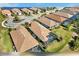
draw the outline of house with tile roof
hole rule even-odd
[[[33,33],[41,40],[44,42],[47,42],[53,40],[53,36],[50,35],[50,33],[51,31],[46,28],[39,23],[35,21],[32,21],[31,26],[30,28]]]
[[[73,16],[67,13],[63,12],[58,11],[60,12],[57,12],[53,13],[62,17],[69,18]]]
[[[66,21],[65,20],[64,25],[66,25],[70,23],[74,20],[76,19],[79,14],[79,7],[67,7],[61,10],[60,11],[60,12],[69,13],[71,16],[68,21]]]
[[[37,11],[39,9],[37,8],[33,7],[28,9],[31,9],[29,10]]]
[[[10,34],[12,38],[14,44],[16,48],[17,52],[24,52],[29,50],[33,50],[33,48],[37,47],[39,44],[36,39],[34,39],[30,33],[29,33],[27,29],[22,26],[18,26],[16,29],[16,30],[11,31]]]
[[[16,14],[17,15],[22,15],[22,11],[21,13],[20,9],[14,8],[15,9],[11,9],[12,13]]]
[[[31,13],[29,14],[33,14],[33,11],[28,9],[29,8],[24,8],[20,10],[23,10],[21,11],[27,13],[27,14]]]
[[[51,28],[57,26],[58,24],[58,23],[50,19],[45,17],[46,16],[43,16],[37,19],[37,21],[38,21],[42,24],[47,28]]]
[[[68,7],[70,8],[66,8],[73,12],[78,13],[79,11],[79,7]]]
[[[41,11],[41,9],[37,7],[33,7],[29,9],[35,12],[32,13],[36,12],[34,13],[40,13]]]
[[[47,18],[52,19],[52,20],[60,23],[65,21],[68,20],[66,17],[64,17],[57,15],[53,13],[51,14],[46,15]]]
[[[62,9],[59,11],[66,13],[70,13],[68,14],[74,15],[78,13],[79,11],[79,9],[76,7],[67,7]]]
[[[10,10],[4,9],[6,10],[2,10],[1,13],[6,16],[11,16],[12,14]]]

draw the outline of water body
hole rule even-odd
[[[8,9],[9,10],[15,8],[21,9],[24,8],[32,8],[30,7],[2,7],[2,9]]]

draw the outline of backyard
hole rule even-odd
[[[72,32],[68,31],[67,31],[62,27],[61,26],[58,28],[52,29],[53,34],[54,32],[59,38],[61,35],[62,39],[62,40],[58,42],[55,40],[51,43],[49,44],[48,45],[45,51],[48,52],[58,52],[63,48],[64,48],[65,45],[68,44],[68,43],[72,37]]]
[[[8,29],[4,30],[6,29],[4,29],[0,31],[0,52],[2,50],[4,52],[11,52],[13,50],[12,45],[12,44],[9,34]]]

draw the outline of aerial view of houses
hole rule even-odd
[[[21,53],[26,53],[24,54],[28,53],[32,54],[39,53],[37,54],[44,53],[42,54],[53,53],[51,54],[56,53],[79,53],[79,7],[74,6],[70,7],[72,6],[61,7],[63,8],[56,7],[52,5],[53,6],[47,7],[49,6],[43,7],[36,7],[38,6],[30,7],[20,7],[22,8],[16,7],[1,7],[0,10],[0,52],[3,53],[14,53],[12,52],[17,53],[17,52]],[[39,3],[38,5],[40,5]]]

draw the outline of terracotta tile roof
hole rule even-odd
[[[69,10],[75,12],[79,12],[79,7],[72,7],[68,8]]]
[[[17,29],[10,32],[10,33],[13,41],[18,52],[23,52],[28,50],[38,45],[38,43],[31,35],[27,30],[28,29],[26,29],[22,26],[20,26],[16,28]]]
[[[48,41],[48,37],[47,36],[49,35],[50,31],[46,28],[37,22],[35,21],[34,20],[31,24],[31,29],[41,40],[45,42]]]
[[[59,11],[66,13],[67,13],[71,15],[74,15],[75,13],[67,9],[63,9]]]
[[[10,10],[3,10],[1,11],[3,15],[11,15],[11,14]]]
[[[22,13],[21,12],[19,9],[15,8],[11,10],[14,14],[18,13]]]
[[[22,10],[22,11],[27,13],[28,12],[32,12],[30,13],[34,12],[26,8],[24,8],[20,10]]]
[[[63,11],[68,12],[70,14],[74,15],[78,13],[79,11],[79,7],[68,7],[62,10]]]
[[[58,22],[62,22],[68,19],[66,17],[62,17],[58,15],[54,14],[49,14],[45,16],[53,20]]]
[[[57,12],[53,13],[56,14],[62,17],[69,18],[70,14],[62,12]]]
[[[43,16],[44,17],[41,17],[37,20],[44,24],[50,27],[54,26],[54,24],[55,26],[57,22],[54,21]]]
[[[39,9],[37,8],[33,7],[35,8],[30,8],[31,10],[36,11]]]

